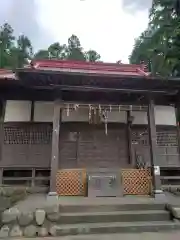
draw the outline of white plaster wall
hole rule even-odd
[[[156,125],[169,125],[173,126],[176,125],[176,119],[175,108],[171,106],[156,106],[155,109],[155,119]]]
[[[171,106],[155,106],[155,119],[156,125],[176,125],[176,123],[175,108]],[[34,119],[34,121],[39,122],[52,122],[53,120],[53,102],[35,102]],[[70,110],[69,115],[68,117],[67,115],[67,111],[63,109],[62,117],[62,121],[65,122],[88,122],[89,120],[89,113],[88,109],[85,109],[81,108],[76,111],[74,110]],[[125,111],[111,111],[113,112],[108,112],[108,122],[112,122],[126,123],[127,121],[127,116]],[[134,117],[133,125],[134,124],[147,124],[147,114],[146,112],[145,112],[136,111],[131,113]]]
[[[88,122],[89,120],[89,113],[88,109],[82,108],[75,110],[71,110],[69,111],[69,115],[68,117],[67,110],[65,109],[63,110],[62,115],[62,121],[65,122]]]
[[[37,122],[52,122],[53,120],[53,102],[44,102],[40,101],[42,102],[35,102],[34,105],[34,121]],[[68,116],[67,111],[65,108],[62,112],[62,122],[88,122],[89,120],[89,110],[84,108],[82,108],[75,110],[70,110]],[[126,123],[127,121],[127,117],[126,112],[121,111],[121,112],[115,111],[117,112],[108,112],[108,122],[115,122]]]
[[[124,111],[119,111],[121,112],[117,111],[114,111],[106,113],[109,115],[107,115],[108,117],[108,122],[111,123],[127,123],[127,113]]]
[[[69,116],[67,116],[67,112],[68,111],[64,110],[62,116],[62,121],[65,122],[88,122],[89,120],[89,110],[87,109],[79,109],[76,111],[74,110],[70,111]],[[126,112],[121,112],[115,111],[113,112],[108,112],[108,122],[116,122],[123,123],[127,122],[127,116]]]
[[[53,106],[53,102],[48,102],[38,101],[34,103],[34,121],[37,122],[52,122],[53,120],[53,113],[54,109]]]
[[[31,111],[31,101],[17,101],[7,100],[6,103],[5,116],[4,121],[7,122],[23,122],[30,121]]]
[[[148,124],[147,117],[147,112],[134,111],[134,112],[131,113],[131,114],[134,118],[133,123],[134,125],[139,124]]]
[[[174,126],[176,125],[176,121],[175,108],[171,106],[155,106],[155,121],[156,125],[165,125]],[[134,116],[134,119],[133,124],[146,124],[148,123],[147,116],[147,112],[132,112],[132,116]]]
[[[53,110],[54,112],[53,106],[53,102],[35,102],[34,107],[34,121],[37,122],[52,122],[53,120]],[[62,114],[62,122],[85,122],[89,121],[88,109],[78,109],[77,111],[73,110],[70,110],[69,113],[69,117],[67,114],[67,110],[65,109],[63,109]]]

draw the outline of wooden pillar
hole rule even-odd
[[[2,153],[3,153],[4,137],[4,121],[6,106],[6,101],[1,99],[0,102],[0,166],[1,164],[1,163],[3,155]],[[0,171],[0,185],[2,185],[3,181],[3,168],[1,168]]]
[[[50,183],[50,193],[54,194],[55,192],[56,194],[56,174],[59,167],[59,140],[60,132],[61,114],[61,109],[60,100],[55,100],[54,102],[54,106],[53,123],[52,140],[52,145],[51,162],[51,166]]]
[[[149,98],[148,109],[148,125],[149,135],[150,153],[151,165],[152,169],[153,185],[153,192],[155,196],[163,193],[161,189],[160,171],[160,167],[158,166],[157,155],[157,141],[156,130],[155,119],[154,106],[154,102],[152,98]]]
[[[176,107],[176,119],[177,133],[178,147],[179,160],[180,162],[180,126],[179,125],[180,121],[179,117],[180,119],[180,108],[179,103]]]
[[[34,167],[32,170],[32,174],[31,187],[35,187],[35,181],[36,169]]]
[[[130,111],[127,111],[127,136],[128,150],[127,148],[128,152],[128,161],[129,159],[128,163],[132,165],[133,165],[133,161],[132,154],[133,150],[132,149],[132,137],[131,128],[132,122],[130,118],[131,118],[131,114]]]
[[[32,101],[31,102],[31,107],[30,120],[32,123],[34,120],[34,107],[35,109],[34,103],[36,102]]]
[[[0,186],[4,185],[3,184],[3,168],[0,168]]]

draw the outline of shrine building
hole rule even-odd
[[[153,77],[140,65],[80,62],[53,60],[43,60],[41,61],[33,61],[30,65],[14,71],[0,70],[0,114],[1,118],[0,131],[0,185],[19,185],[33,187],[46,187],[49,193],[56,193],[61,196],[73,196],[98,197],[102,196],[117,197],[128,195],[146,195],[155,196],[163,193],[163,188],[172,184],[180,185],[180,134],[179,127],[180,79],[164,79],[160,77]]]

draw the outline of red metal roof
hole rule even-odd
[[[136,76],[147,76],[150,74],[144,71],[144,65],[139,65],[112,63],[91,62],[80,61],[50,60],[40,60],[38,61],[32,61],[31,66],[36,69],[43,70],[47,70],[63,72],[80,73],[94,74],[111,75],[117,75]]]
[[[40,60],[38,61],[32,61],[30,65],[28,65],[24,66],[25,69],[29,69],[34,68],[38,70],[47,70],[59,72],[84,73],[87,74],[113,75],[126,76],[147,76],[150,74],[144,71],[145,68],[144,65],[133,65],[131,64],[113,63],[89,62],[82,61],[78,61],[56,60]],[[0,69],[0,79],[16,79],[16,77],[15,73],[11,70]]]
[[[12,70],[0,69],[0,79],[6,79],[4,78],[9,79],[16,79],[15,74],[15,72],[14,74]]]

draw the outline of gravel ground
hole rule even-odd
[[[100,235],[90,235],[72,236],[65,237],[51,238],[30,238],[33,240],[101,240],[99,239],[108,240],[121,240],[119,239],[126,240],[166,240],[179,240],[180,238],[180,232],[173,232],[171,233],[150,233],[132,234],[118,234]],[[18,240],[25,240],[25,238],[20,238],[22,239],[15,239]]]

